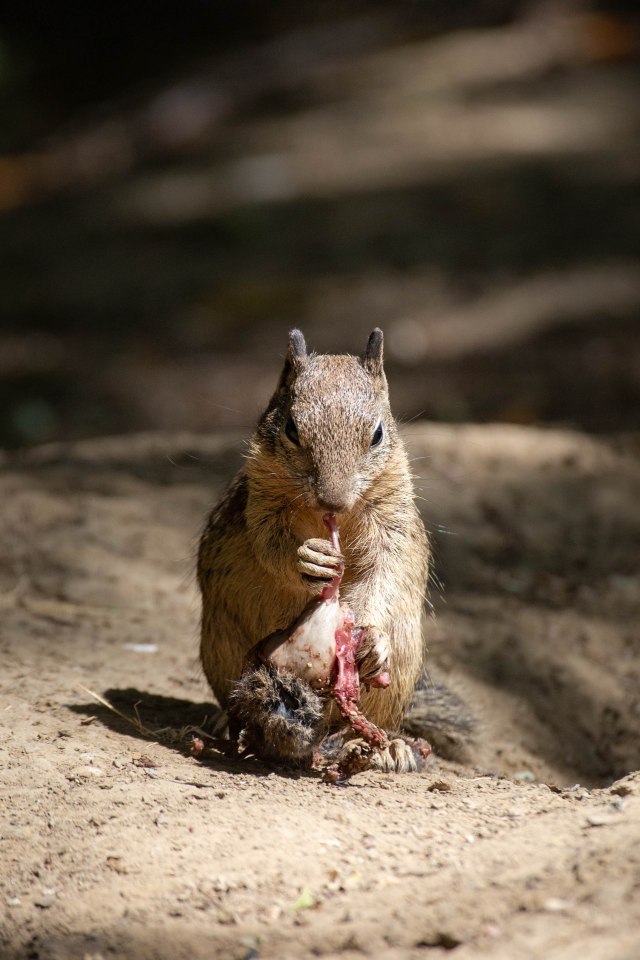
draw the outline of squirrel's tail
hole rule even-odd
[[[427,740],[438,755],[446,759],[462,761],[468,759],[467,752],[477,725],[476,720],[463,700],[443,683],[436,682],[424,672],[417,685],[412,699],[402,723],[402,730],[412,736]]]

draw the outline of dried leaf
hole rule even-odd
[[[289,906],[291,910],[302,910],[311,908],[316,905],[316,901],[311,891],[308,887],[304,887],[295,902]]]

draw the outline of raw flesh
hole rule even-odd
[[[333,696],[341,713],[356,733],[372,747],[381,748],[388,744],[387,734],[366,718],[357,705],[360,695],[360,683],[355,654],[364,638],[366,628],[356,628],[353,612],[339,601],[339,590],[344,572],[341,568],[330,584],[325,586],[319,598],[311,601],[291,627],[271,635],[259,643],[252,654],[260,660],[307,681],[319,693]],[[339,551],[340,547],[337,525],[334,514],[326,514],[322,519],[329,530],[334,548]],[[376,687],[388,686],[389,678],[385,671],[373,682]]]

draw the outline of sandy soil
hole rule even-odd
[[[631,960],[640,954],[640,775],[640,670],[638,658],[640,479],[637,438],[596,441],[567,432],[511,427],[449,427],[415,424],[407,429],[427,524],[434,534],[439,588],[432,591],[437,617],[428,621],[432,669],[466,699],[478,717],[478,731],[464,763],[435,758],[423,774],[398,776],[362,774],[343,788],[324,786],[316,776],[284,775],[253,763],[191,759],[187,728],[216,714],[196,662],[198,606],[192,576],[194,546],[203,515],[241,459],[240,438],[150,435],[37,449],[2,461],[0,539],[2,782],[0,788],[0,956],[37,960],[107,958],[408,957],[574,958]],[[149,735],[100,705],[90,689],[158,735]]]

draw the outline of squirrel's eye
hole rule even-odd
[[[374,432],[370,446],[372,447],[377,447],[380,443],[382,439],[383,435],[383,428],[381,423],[379,423]]]
[[[290,415],[285,425],[285,433],[287,437],[293,444],[298,446],[300,445],[300,441],[297,428],[295,422]]]

